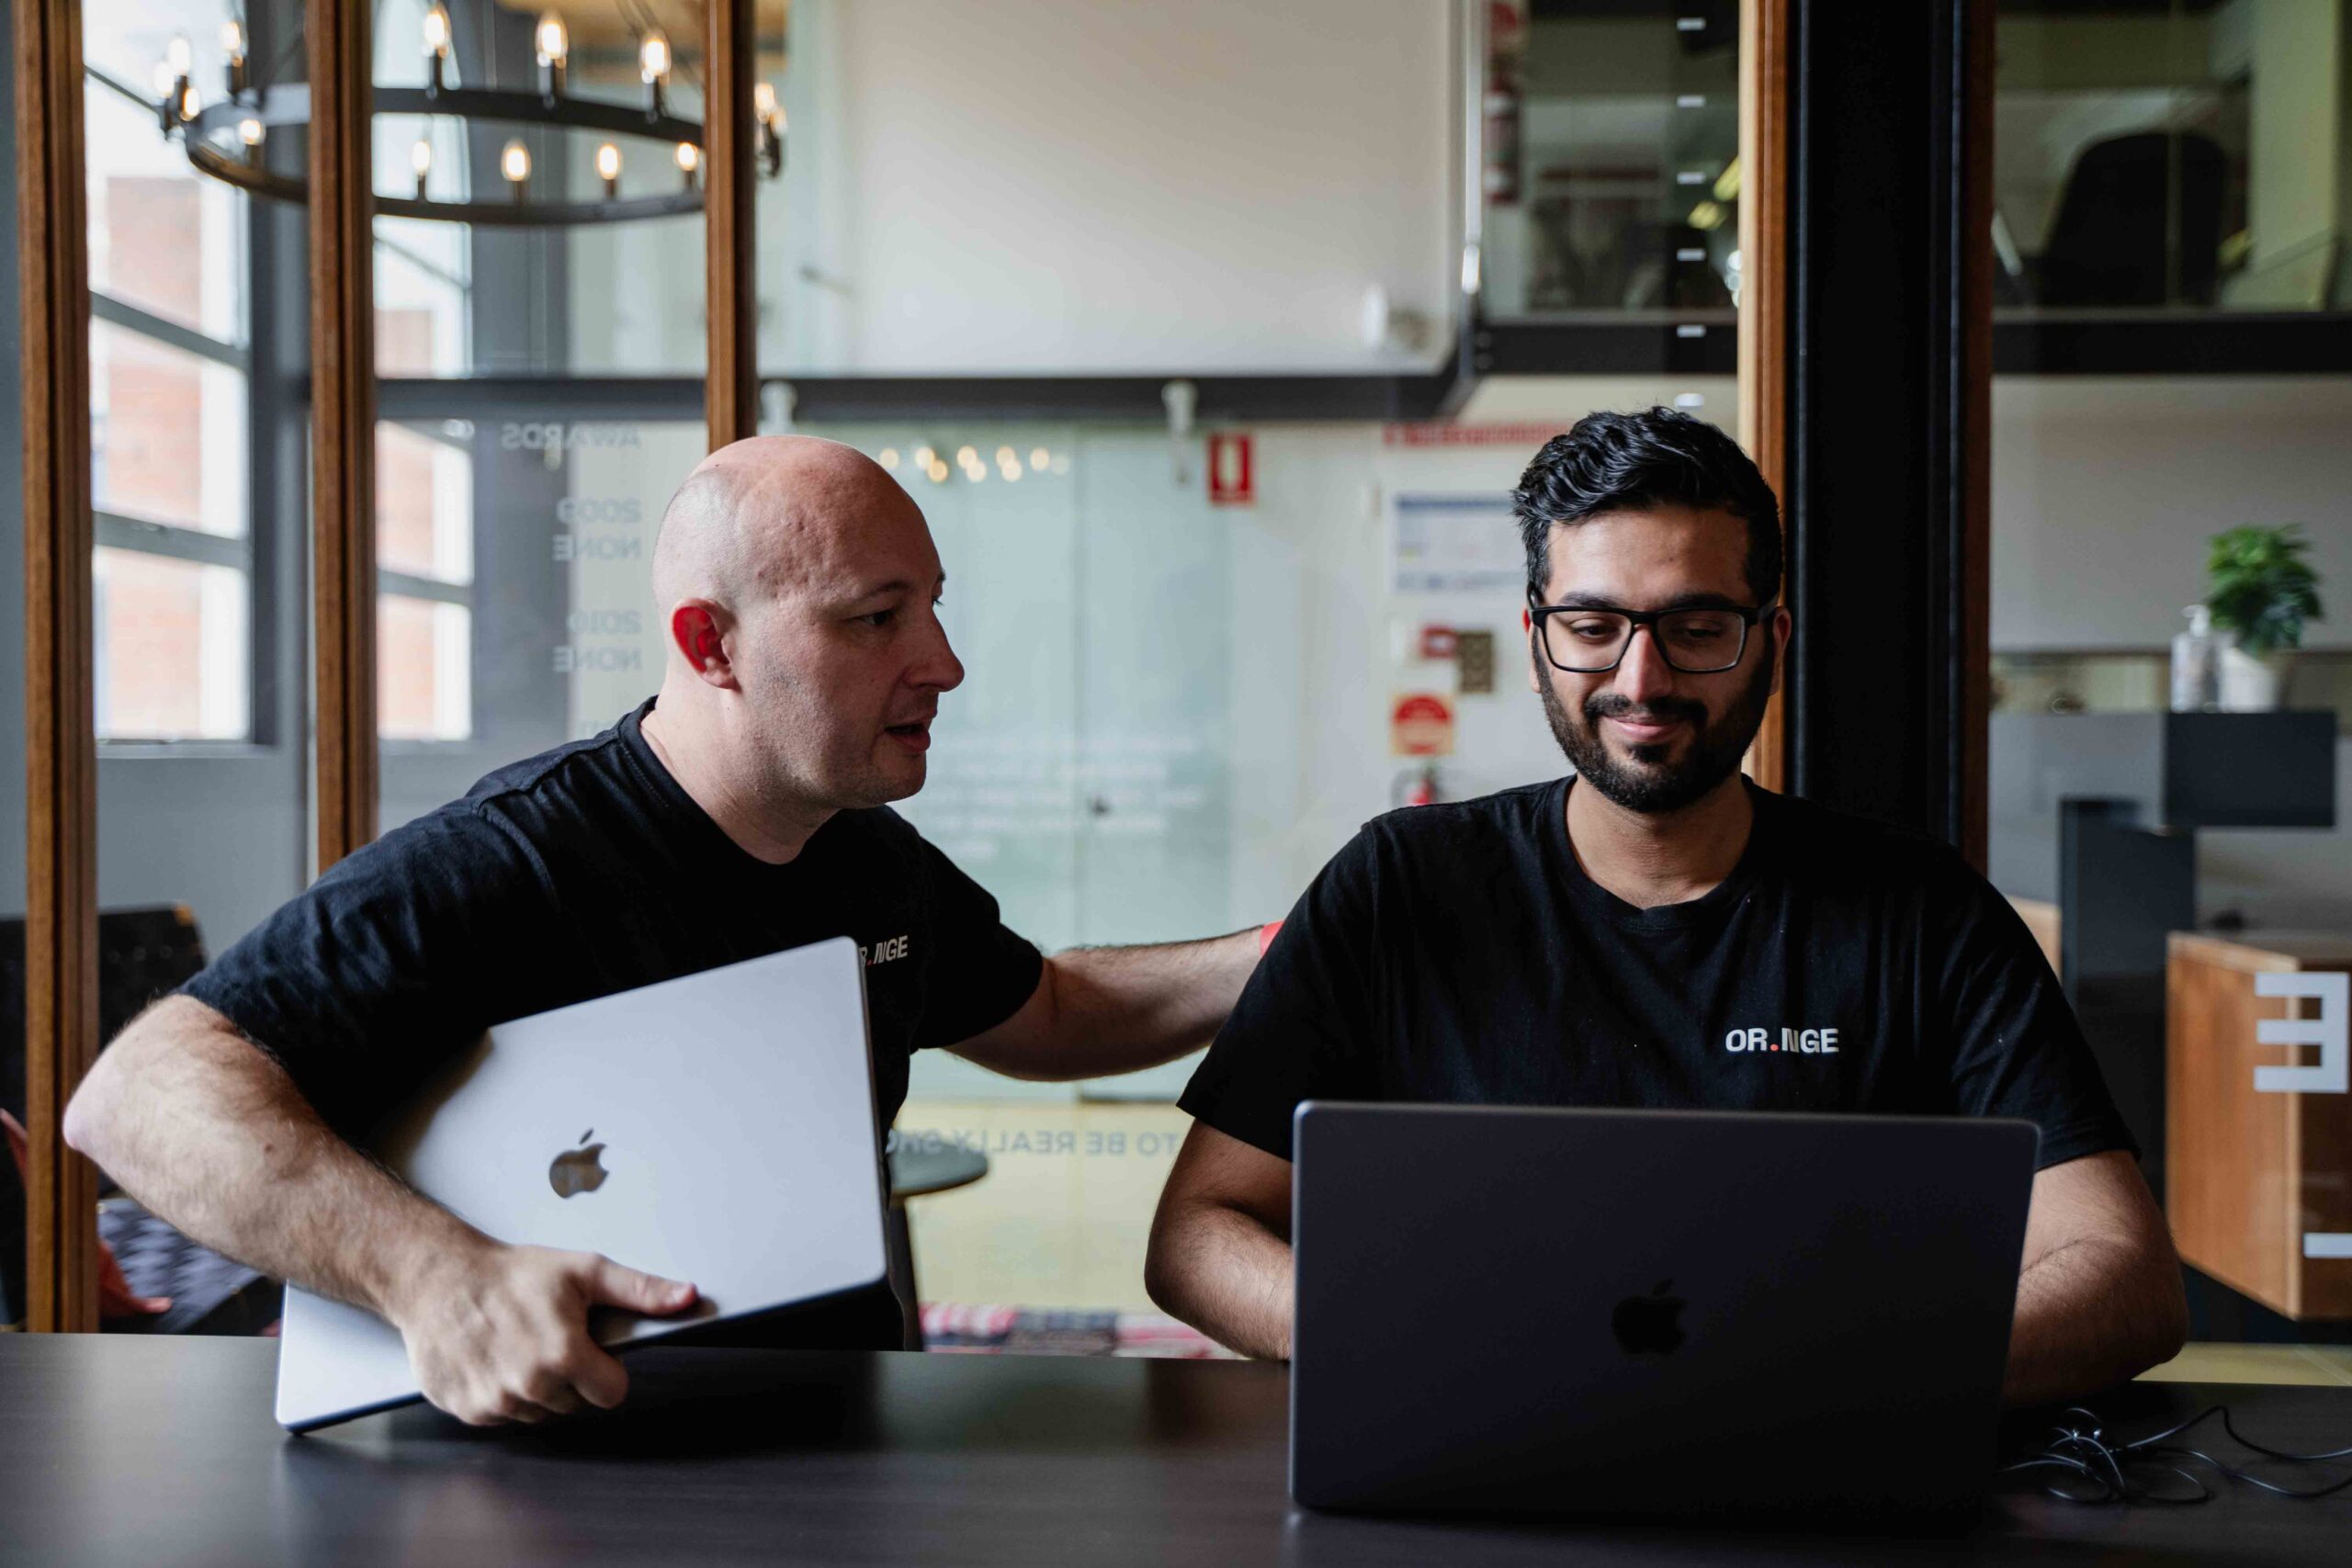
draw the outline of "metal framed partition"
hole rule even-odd
[[[1770,708],[1751,764],[1762,784],[1926,827],[1983,854],[1984,435],[1989,310],[1982,245],[1989,0],[1833,11],[1817,0],[1741,0],[1744,293],[1739,314],[1740,437],[1783,497],[1798,628],[1785,691]],[[95,1173],[60,1137],[62,1110],[97,1051],[96,743],[93,725],[88,267],[85,243],[81,11],[76,0],[14,5],[25,404],[28,809],[28,1018],[32,1328],[82,1332],[96,1327]],[[370,188],[371,16],[368,0],[304,0],[310,84],[310,522],[275,568],[299,578],[303,538],[311,556],[315,856],[325,866],[372,838],[379,814],[374,453],[378,422],[496,407],[536,383],[486,375],[427,387],[377,380],[373,331],[374,203]],[[753,280],[752,0],[707,0],[706,125],[713,127],[707,172],[707,355],[705,376],[551,381],[534,393],[614,416],[684,412],[698,393],[710,446],[754,433],[760,406]],[[802,415],[826,418],[915,407],[1011,412],[1018,396],[1158,416],[1158,381],[1131,377],[959,383],[840,376],[794,381]],[[1467,371],[1543,368],[1468,359],[1434,376],[1205,378],[1201,408],[1271,418],[1317,407],[1325,418],[1424,416],[1458,404]],[[288,439],[271,479],[281,513],[300,504],[299,440]],[[290,356],[302,322],[289,304],[282,347]],[[294,267],[291,228],[268,265]]]
[[[96,1170],[62,1142],[62,1109],[97,1051],[96,750],[91,659],[93,518],[89,404],[89,302],[83,140],[81,9],[76,0],[14,6],[24,459],[28,893],[26,930],[28,1188],[28,1323],[38,1331],[96,1327]]]
[[[90,380],[81,6],[74,0],[13,5],[25,464],[28,819],[27,989],[27,1120],[29,1131],[28,1326],[39,1332],[96,1328],[96,1170],[62,1142],[62,1111],[97,1051],[96,749],[92,657]],[[364,0],[307,0],[302,7],[312,109],[309,143],[311,517],[315,854],[322,868],[373,837],[378,809],[374,438],[379,407],[372,333],[373,200],[370,185],[372,6]],[[710,147],[708,375],[701,389],[714,446],[756,428],[751,118],[752,0],[710,0],[710,124],[738,127]]]
[[[1835,807],[1930,833],[1956,845],[1980,870],[1985,863],[1991,303],[1990,164],[1993,15],[1990,0],[1860,7],[1792,0],[1786,42],[1787,227],[1772,249],[1790,283],[1778,320],[1787,337],[1777,363],[1759,369],[1785,380],[1785,508],[1791,540],[1789,587],[1798,619],[1787,672],[1789,789]]]

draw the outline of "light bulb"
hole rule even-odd
[[[413,173],[420,182],[429,174],[433,162],[433,148],[428,140],[418,139],[412,147],[411,160]]]
[[[1017,457],[1013,449],[1009,446],[1001,446],[993,456],[999,467],[1013,464],[1017,461]]]
[[[700,158],[700,151],[694,143],[681,141],[676,147],[675,161],[681,171],[691,174],[698,168]]]
[[[191,48],[188,39],[184,34],[173,36],[167,46],[166,60],[175,78],[189,75],[191,65]]]
[[[621,166],[621,155],[616,145],[609,141],[599,146],[595,155],[595,166],[599,177],[608,182],[617,180]]]
[[[967,445],[959,448],[956,456],[956,460],[958,466],[967,468],[977,466],[978,462],[978,456],[974,446]]]
[[[876,461],[887,470],[895,471],[899,465],[899,458],[896,448],[885,447],[878,452]]]
[[[265,140],[266,131],[262,121],[256,118],[245,117],[238,122],[238,133],[241,142],[248,149],[258,148]]]
[[[168,103],[172,97],[177,78],[167,60],[159,60],[154,67],[151,79],[157,99],[161,102]]]
[[[1043,470],[1047,465],[1050,459],[1048,450],[1045,447],[1039,446],[1033,449],[1029,457],[1029,466],[1033,471]]]
[[[781,136],[786,130],[786,114],[780,102],[775,107],[771,119],[775,130]]]
[[[531,168],[531,161],[528,150],[520,140],[510,140],[503,150],[501,163],[502,174],[507,180],[518,186],[528,179]]]
[[[191,83],[182,90],[179,106],[179,112],[182,121],[194,121],[200,112],[200,99],[197,89]]]
[[[539,64],[563,64],[568,57],[569,34],[567,25],[556,12],[549,10],[541,14],[537,24],[535,40],[537,60]]]
[[[918,467],[927,469],[937,460],[935,450],[926,445],[917,448],[914,454],[914,460]]]
[[[672,51],[666,37],[659,28],[648,30],[640,44],[640,78],[648,85],[666,79],[672,70]]]
[[[445,59],[450,51],[451,28],[449,16],[442,0],[435,0],[425,12],[422,21],[423,48],[425,54]]]
[[[246,41],[243,28],[238,20],[232,18],[223,23],[221,30],[221,45],[226,62],[226,85],[231,97],[242,96],[248,85],[246,65]]]
[[[772,119],[779,110],[776,96],[774,86],[766,81],[754,84],[754,107],[755,119],[763,123]]]

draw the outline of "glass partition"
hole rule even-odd
[[[1738,290],[1738,6],[1717,0],[1665,0],[1589,6],[1512,2],[1490,6],[1484,106],[1484,313],[1498,322],[1578,318],[1727,320]]]
[[[153,998],[169,992],[303,886],[309,875],[306,406],[308,294],[302,206],[257,197],[198,165],[199,156],[243,161],[270,175],[300,180],[307,156],[301,127],[198,123],[228,95],[233,21],[249,85],[282,88],[300,84],[300,6],[212,0],[96,0],[83,6],[94,525],[92,666],[97,739],[97,996],[101,1049]],[[160,1283],[169,1232],[129,1197],[102,1183],[98,1232],[123,1259],[135,1294],[174,1294],[169,1311],[104,1316],[107,1331],[254,1333],[277,1316],[274,1284],[225,1263],[197,1291]]]
[[[1518,671],[1520,568],[1504,496],[1536,446],[1590,408],[1690,400],[1711,417],[1732,418],[1731,389],[1719,383],[1554,382],[1526,391],[1514,423],[1431,427],[1304,422],[1248,429],[1255,491],[1239,505],[1212,501],[1203,438],[1171,439],[1165,426],[1064,420],[985,422],[943,417],[799,427],[851,443],[888,467],[927,514],[949,578],[943,613],[967,678],[942,700],[925,788],[895,807],[998,899],[1008,924],[1045,947],[1174,941],[1245,929],[1279,917],[1359,825],[1423,790],[1455,799],[1559,773],[1565,764]],[[897,1146],[980,1155],[984,1177],[908,1206],[931,1343],[947,1348],[1205,1355],[1211,1346],[1159,1316],[1141,1286],[1150,1214],[1190,1122],[1174,1104],[1193,1063],[1076,1084],[1014,1082],[935,1051],[916,1058]],[[1439,691],[1458,717],[1458,744],[1441,758],[1398,756],[1388,720],[1398,692]],[[1482,675],[1421,655],[1423,634],[1434,626],[1493,650]],[[1460,526],[1442,534],[1417,520],[1440,509]]]
[[[666,215],[540,223],[472,222],[388,213],[375,219],[378,366],[384,376],[429,377],[548,373],[699,376],[703,361],[703,221],[695,200]],[[375,183],[379,194],[446,204],[593,204],[684,195],[700,188],[699,147],[673,139],[648,120],[620,129],[590,129],[388,110],[375,117]],[[645,51],[656,48],[664,121],[700,122],[703,10],[682,0],[570,0],[552,8],[535,3],[453,6],[439,79],[454,87],[536,92],[548,71],[538,34],[543,16],[560,28],[561,96],[587,104],[650,107]],[[375,41],[376,79],[382,87],[421,89],[434,71],[425,47],[427,0],[378,0]]]
[[[2211,374],[2190,355],[2177,376],[1996,376],[1991,400],[1989,874],[2035,925],[2135,1137],[2189,1272],[2192,1339],[2311,1341],[2352,1339],[2352,1279],[2328,1247],[2352,1248],[2343,1150],[2294,1130],[2339,1122],[2344,1104],[2314,1083],[2290,1093],[2267,1076],[2301,1056],[2261,1039],[2284,1020],[2324,1018],[2308,981],[2352,964],[2352,542],[2342,522],[2352,375]],[[2198,321],[2207,353],[2251,343],[2255,313],[2336,311],[2345,306],[2345,157],[2352,140],[2346,5],[2152,0],[2148,4],[2005,4],[1998,9],[1995,158],[1996,303],[2014,322],[2121,315]],[[2202,791],[2218,768],[2237,785],[2223,804]]]
[[[2352,152],[2352,101],[2346,101],[2346,35],[2352,10],[2343,0],[2141,0],[2088,6],[2052,0],[2003,0],[1996,30],[1995,235],[1996,299],[2003,307],[2046,311],[2119,310],[2324,310],[2346,307],[2345,159]]]

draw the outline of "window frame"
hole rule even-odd
[[[220,339],[95,289],[91,290],[91,322],[237,371],[243,381],[245,426],[243,531],[232,536],[93,506],[93,573],[96,548],[108,548],[164,559],[225,568],[237,572],[246,607],[244,656],[241,663],[245,688],[245,725],[238,736],[181,737],[93,732],[102,755],[112,758],[244,754],[268,746],[271,727],[263,708],[268,687],[262,675],[269,647],[260,626],[264,609],[257,589],[266,509],[260,500],[266,478],[255,460],[261,414],[252,341],[252,304],[257,272],[254,204],[248,198],[242,203],[243,248],[236,313],[243,342]]]

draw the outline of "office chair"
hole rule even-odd
[[[275,1285],[254,1271],[201,1247],[124,1195],[102,1197],[98,1217],[101,1237],[112,1248],[135,1295],[172,1297],[172,1309],[153,1317],[108,1321],[109,1331],[171,1333],[255,1333],[277,1315]],[[98,920],[99,1038],[108,1043],[138,1012],[200,971],[208,960],[194,916],[184,907],[168,906],[102,911]],[[0,919],[0,1104],[21,1121],[25,1106],[25,927],[22,919]],[[16,1323],[26,1314],[26,1197],[12,1160],[0,1156],[0,1323]]]
[[[2092,142],[2075,159],[2040,264],[2038,302],[2044,307],[2211,305],[2216,296],[2227,172],[2225,157],[2216,141],[2199,133],[2149,131]]]

